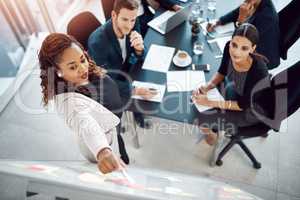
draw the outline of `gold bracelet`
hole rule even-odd
[[[231,109],[232,103],[232,101],[229,101],[229,103],[228,108]]]

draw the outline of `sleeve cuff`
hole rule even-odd
[[[101,150],[106,149],[108,149],[112,151],[112,148],[109,146],[100,146],[94,150],[96,151],[94,152],[92,152],[94,156],[96,161],[98,161],[98,154],[99,154]]]

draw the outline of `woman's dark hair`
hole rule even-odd
[[[57,76],[57,71],[59,68],[57,64],[63,52],[74,44],[78,46],[83,50],[86,57],[89,63],[89,67],[88,71],[89,75],[89,78],[94,76],[101,77],[105,75],[106,71],[102,68],[98,67],[92,59],[88,55],[81,44],[77,40],[71,36],[61,33],[52,33],[46,37],[42,44],[41,48],[38,54],[38,56],[40,67],[40,72],[41,84],[43,96],[42,101],[43,99],[44,106],[48,105],[49,100],[53,99],[54,96],[60,93],[61,88],[65,88],[68,84],[65,80]]]
[[[256,45],[256,46],[259,45],[259,33],[255,26],[249,23],[244,23],[237,28],[236,28],[232,36],[232,39],[234,36],[238,36],[245,37],[251,42],[253,46]],[[255,52],[252,55],[262,60],[266,63],[268,63],[269,62],[267,58],[263,55],[259,54]]]

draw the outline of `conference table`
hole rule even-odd
[[[144,43],[147,50],[148,50],[152,44],[173,47],[177,50],[186,50],[192,58],[192,63],[197,64],[210,64],[210,71],[205,73],[205,78],[208,82],[210,79],[218,69],[221,61],[220,55],[222,55],[221,50],[214,44],[210,44],[206,41],[210,40],[209,36],[204,35],[202,29],[196,37],[192,36],[191,27],[188,20],[164,35],[163,35],[151,28],[149,28],[144,39]],[[196,119],[197,121],[205,120],[205,115],[201,115],[195,106],[190,101],[192,91],[184,92],[170,92],[166,89],[163,99],[160,103],[142,100],[133,99],[129,108],[129,111],[141,113],[147,115],[183,123],[194,124]],[[132,79],[134,80],[159,84],[166,85],[167,81],[166,73],[157,72],[155,71],[145,70],[139,65],[134,68],[130,73]],[[204,50],[202,55],[193,55],[193,42],[196,40],[201,40],[204,45]],[[220,16],[228,11],[228,5],[223,1],[217,1],[217,11],[215,11],[215,17]],[[179,68],[172,62],[168,71],[192,70],[192,64],[185,68]],[[139,143],[136,137],[133,144],[137,147],[139,147]],[[161,14],[165,10],[161,9],[156,12],[156,16]],[[207,14],[206,10],[202,16],[206,19]],[[187,6],[190,2],[186,2],[183,6]],[[134,132],[134,134],[138,138],[138,134]],[[135,120],[130,119],[131,122]],[[200,70],[196,68],[195,70]]]

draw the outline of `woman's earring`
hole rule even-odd
[[[62,76],[63,78],[63,76],[62,72],[58,71],[57,74],[57,76],[61,78]]]

